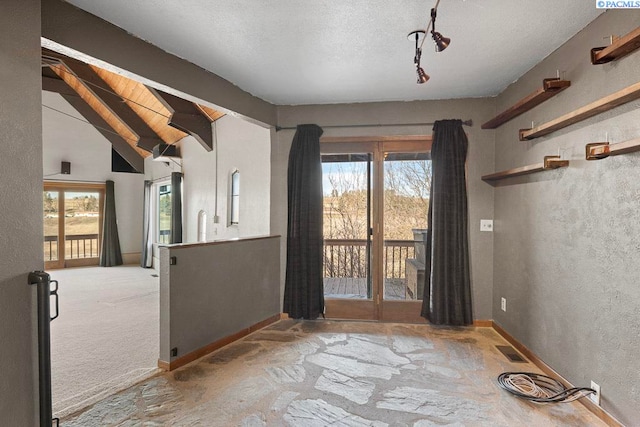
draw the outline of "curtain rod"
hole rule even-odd
[[[391,124],[362,124],[340,125],[335,125],[319,126],[324,129],[331,128],[352,128],[375,127],[390,127],[413,126],[431,126],[435,124],[434,122],[430,122],[426,123],[413,123]],[[285,130],[295,130],[298,126],[290,126],[286,127],[276,126],[275,129],[276,131]],[[462,122],[463,125],[471,127],[473,123],[472,119],[469,119]]]
[[[102,181],[86,180],[73,180],[57,179],[53,179],[45,177],[44,176],[43,182],[56,183],[60,182],[63,183],[77,183],[81,184],[85,183],[90,184],[105,184],[106,180]]]

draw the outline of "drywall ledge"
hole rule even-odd
[[[160,246],[160,366],[174,366],[177,360],[206,348],[215,343],[261,324],[266,320],[280,315],[280,236],[267,236],[254,238],[201,243]],[[172,357],[171,349],[177,349],[177,353]]]

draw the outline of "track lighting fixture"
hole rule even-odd
[[[414,64],[416,65],[417,81],[418,84],[422,84],[428,81],[430,77],[426,74],[424,70],[420,64],[422,51],[419,45],[420,35],[422,34],[424,39],[425,32],[422,30],[416,30],[409,34],[409,36],[415,35],[415,47]]]
[[[450,38],[444,37],[443,37],[441,33],[433,31],[432,32],[432,36],[438,52],[442,52],[443,51],[449,46],[450,42]]]
[[[428,81],[429,77],[421,66],[420,61],[421,63],[422,46],[426,38],[426,34],[430,32],[437,52],[442,52],[450,45],[451,39],[443,36],[440,32],[435,31],[435,25],[437,13],[437,8],[441,0],[437,0],[435,6],[431,9],[430,18],[426,30],[416,30],[409,33],[408,38],[415,34],[415,41],[416,45],[415,49],[414,64],[416,65],[417,79],[417,84],[422,84]],[[420,40],[420,35],[423,35],[421,43]]]
[[[420,84],[426,83],[429,79],[430,77],[427,75],[422,67],[418,67],[417,70],[417,83]]]

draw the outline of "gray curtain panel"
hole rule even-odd
[[[152,267],[153,249],[153,242],[151,230],[151,204],[152,188],[153,182],[149,180],[144,180],[143,209],[143,227],[142,244],[141,263],[141,267],[146,268]]]
[[[106,183],[106,188],[104,204],[102,239],[99,265],[105,267],[122,265],[123,263],[118,234],[114,189],[114,182],[109,179]]]
[[[182,173],[174,172],[171,175],[171,221],[170,242],[171,244],[182,243],[182,234],[183,230],[182,221]]]
[[[298,125],[290,150],[288,170],[288,227],[286,276],[283,311],[293,318],[315,319],[324,313],[324,300],[322,266],[323,241],[322,218],[322,171],[319,139],[323,131],[318,125]]]
[[[431,154],[432,162],[432,189],[428,217],[428,229],[426,247],[425,284],[421,315],[434,324],[453,325],[468,325],[473,323],[469,265],[468,240],[468,214],[465,167],[468,141],[460,120],[443,120],[435,122]]]

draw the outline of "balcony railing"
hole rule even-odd
[[[95,258],[99,256],[99,246],[98,242],[99,236],[98,234],[79,234],[75,235],[65,235],[65,259]],[[45,260],[48,261],[57,260],[59,256],[58,253],[58,236],[54,235],[44,236],[44,250]]]
[[[161,244],[169,244],[170,242],[170,230],[166,229],[168,230],[159,230],[159,234],[158,243]]]
[[[340,239],[324,239],[324,277],[339,278],[367,278],[367,240],[363,239],[344,240]],[[385,240],[384,245],[384,269],[385,279],[405,279],[406,258],[415,258],[414,240]]]

